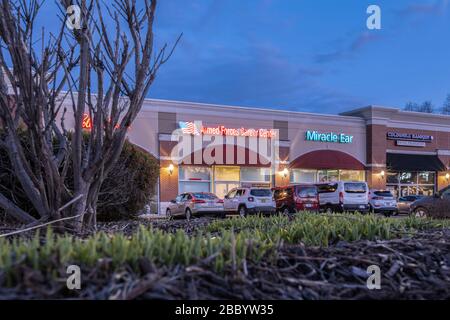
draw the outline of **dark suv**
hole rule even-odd
[[[277,211],[286,214],[292,213],[296,211],[300,211],[304,210],[309,211],[319,211],[319,201],[317,187],[314,185],[302,184],[297,185],[291,185],[283,187],[279,187],[273,188],[273,194],[276,204]]]
[[[411,213],[418,217],[450,218],[450,186],[441,190],[432,197],[424,197],[416,201],[411,204]]]

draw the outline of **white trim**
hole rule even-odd
[[[448,126],[440,124],[432,123],[420,122],[398,121],[400,120],[390,120],[387,126],[387,128],[391,128],[395,129],[397,128],[401,129],[422,130],[426,131],[443,132],[450,132],[450,122]]]
[[[158,139],[159,137],[159,141],[179,141],[175,139],[178,137],[177,136],[172,134],[164,134],[160,133]]]
[[[402,150],[388,149],[387,148],[386,153],[404,154],[424,155],[437,155],[437,152],[429,151],[418,151]]]
[[[379,168],[385,168],[386,166],[386,164],[374,164],[370,163],[372,164],[366,164],[366,167]]]
[[[290,147],[291,145],[291,141],[285,140],[278,140],[278,146],[281,147]]]
[[[437,155],[441,155],[450,156],[450,150],[448,150],[438,149],[437,151]]]
[[[359,117],[328,114],[322,114],[274,109],[268,109],[248,107],[228,106],[223,105],[188,102],[151,99],[145,99],[141,113],[150,112],[172,112],[178,115],[185,113],[192,115],[203,115],[207,114],[232,118],[237,118],[242,119],[242,113],[248,113],[252,120],[277,120],[293,122],[310,123],[318,122],[323,123],[327,120],[335,124],[344,121],[357,125],[365,126],[365,121]]]

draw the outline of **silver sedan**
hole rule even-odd
[[[189,192],[178,195],[175,199],[171,201],[166,211],[166,216],[169,218],[183,216],[187,219],[189,219],[193,216],[212,215],[217,215],[223,218],[224,212],[223,200],[219,199],[216,195],[212,193],[202,192]]]

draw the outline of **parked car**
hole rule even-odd
[[[315,185],[307,184],[299,184],[297,185],[291,185],[283,187],[277,187],[272,189],[277,211],[285,214],[289,214],[298,211],[306,210],[307,211],[319,211],[319,198],[317,188]]]
[[[415,201],[411,205],[411,213],[417,217],[425,217],[446,218],[450,218],[450,186],[441,190],[431,197],[424,197]]]
[[[398,213],[401,214],[410,214],[411,212],[411,207],[415,201],[416,201],[423,198],[425,196],[421,195],[410,195],[408,196],[400,197],[397,202]]]
[[[369,201],[370,211],[377,213],[381,213],[385,215],[385,216],[389,216],[394,215],[398,213],[397,202],[390,190],[377,190],[373,189],[369,191]]]
[[[364,213],[369,211],[368,187],[366,182],[354,181],[338,181],[334,182],[317,184],[319,196],[319,203],[321,211],[325,211],[329,213],[333,212],[356,211],[362,212]]]
[[[236,213],[243,217],[249,214],[259,213],[266,214],[270,214],[275,213],[276,207],[273,198],[271,189],[266,188],[234,188],[224,197],[224,209],[226,213]]]
[[[191,193],[185,193],[178,195],[175,199],[171,201],[166,211],[167,218],[174,217],[183,216],[187,219],[189,219],[193,216],[209,215],[213,215],[224,216],[224,211],[223,200],[219,199],[216,195],[212,193],[202,192],[193,192]]]

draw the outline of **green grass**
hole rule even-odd
[[[321,215],[306,213],[299,213],[291,220],[284,216],[266,217],[253,216],[242,219],[217,220],[191,236],[180,230],[175,233],[169,233],[158,230],[141,227],[136,233],[129,237],[119,234],[110,235],[99,233],[86,239],[81,239],[68,235],[56,235],[49,229],[43,238],[37,234],[30,240],[16,238],[10,241],[0,237],[0,287],[3,272],[6,277],[6,285],[12,285],[21,281],[16,268],[26,266],[40,271],[44,274],[54,275],[58,269],[62,274],[68,265],[75,264],[85,267],[97,266],[101,259],[108,261],[113,269],[126,265],[135,270],[139,271],[139,259],[145,258],[157,265],[192,265],[208,257],[216,272],[221,272],[225,265],[232,266],[236,270],[241,268],[244,260],[261,261],[261,259],[276,259],[277,248],[284,243],[293,244],[301,243],[317,246],[327,246],[341,240],[346,241],[388,239],[401,236],[405,232],[409,233],[431,228],[449,227],[449,221],[430,220],[413,218],[399,219],[390,219],[368,215]]]
[[[372,215],[350,214],[316,214],[301,212],[293,216],[291,220],[284,216],[277,216],[269,218],[258,216],[250,216],[244,219],[217,220],[206,227],[207,231],[213,233],[231,229],[243,232],[245,231],[253,233],[253,238],[265,241],[277,242],[281,240],[287,243],[292,244],[301,242],[307,245],[318,246],[327,246],[341,240],[347,241],[387,239],[398,237],[402,234],[409,233],[431,228],[450,227],[450,220],[442,220],[422,219],[413,217],[409,217],[402,219],[395,219]]]

